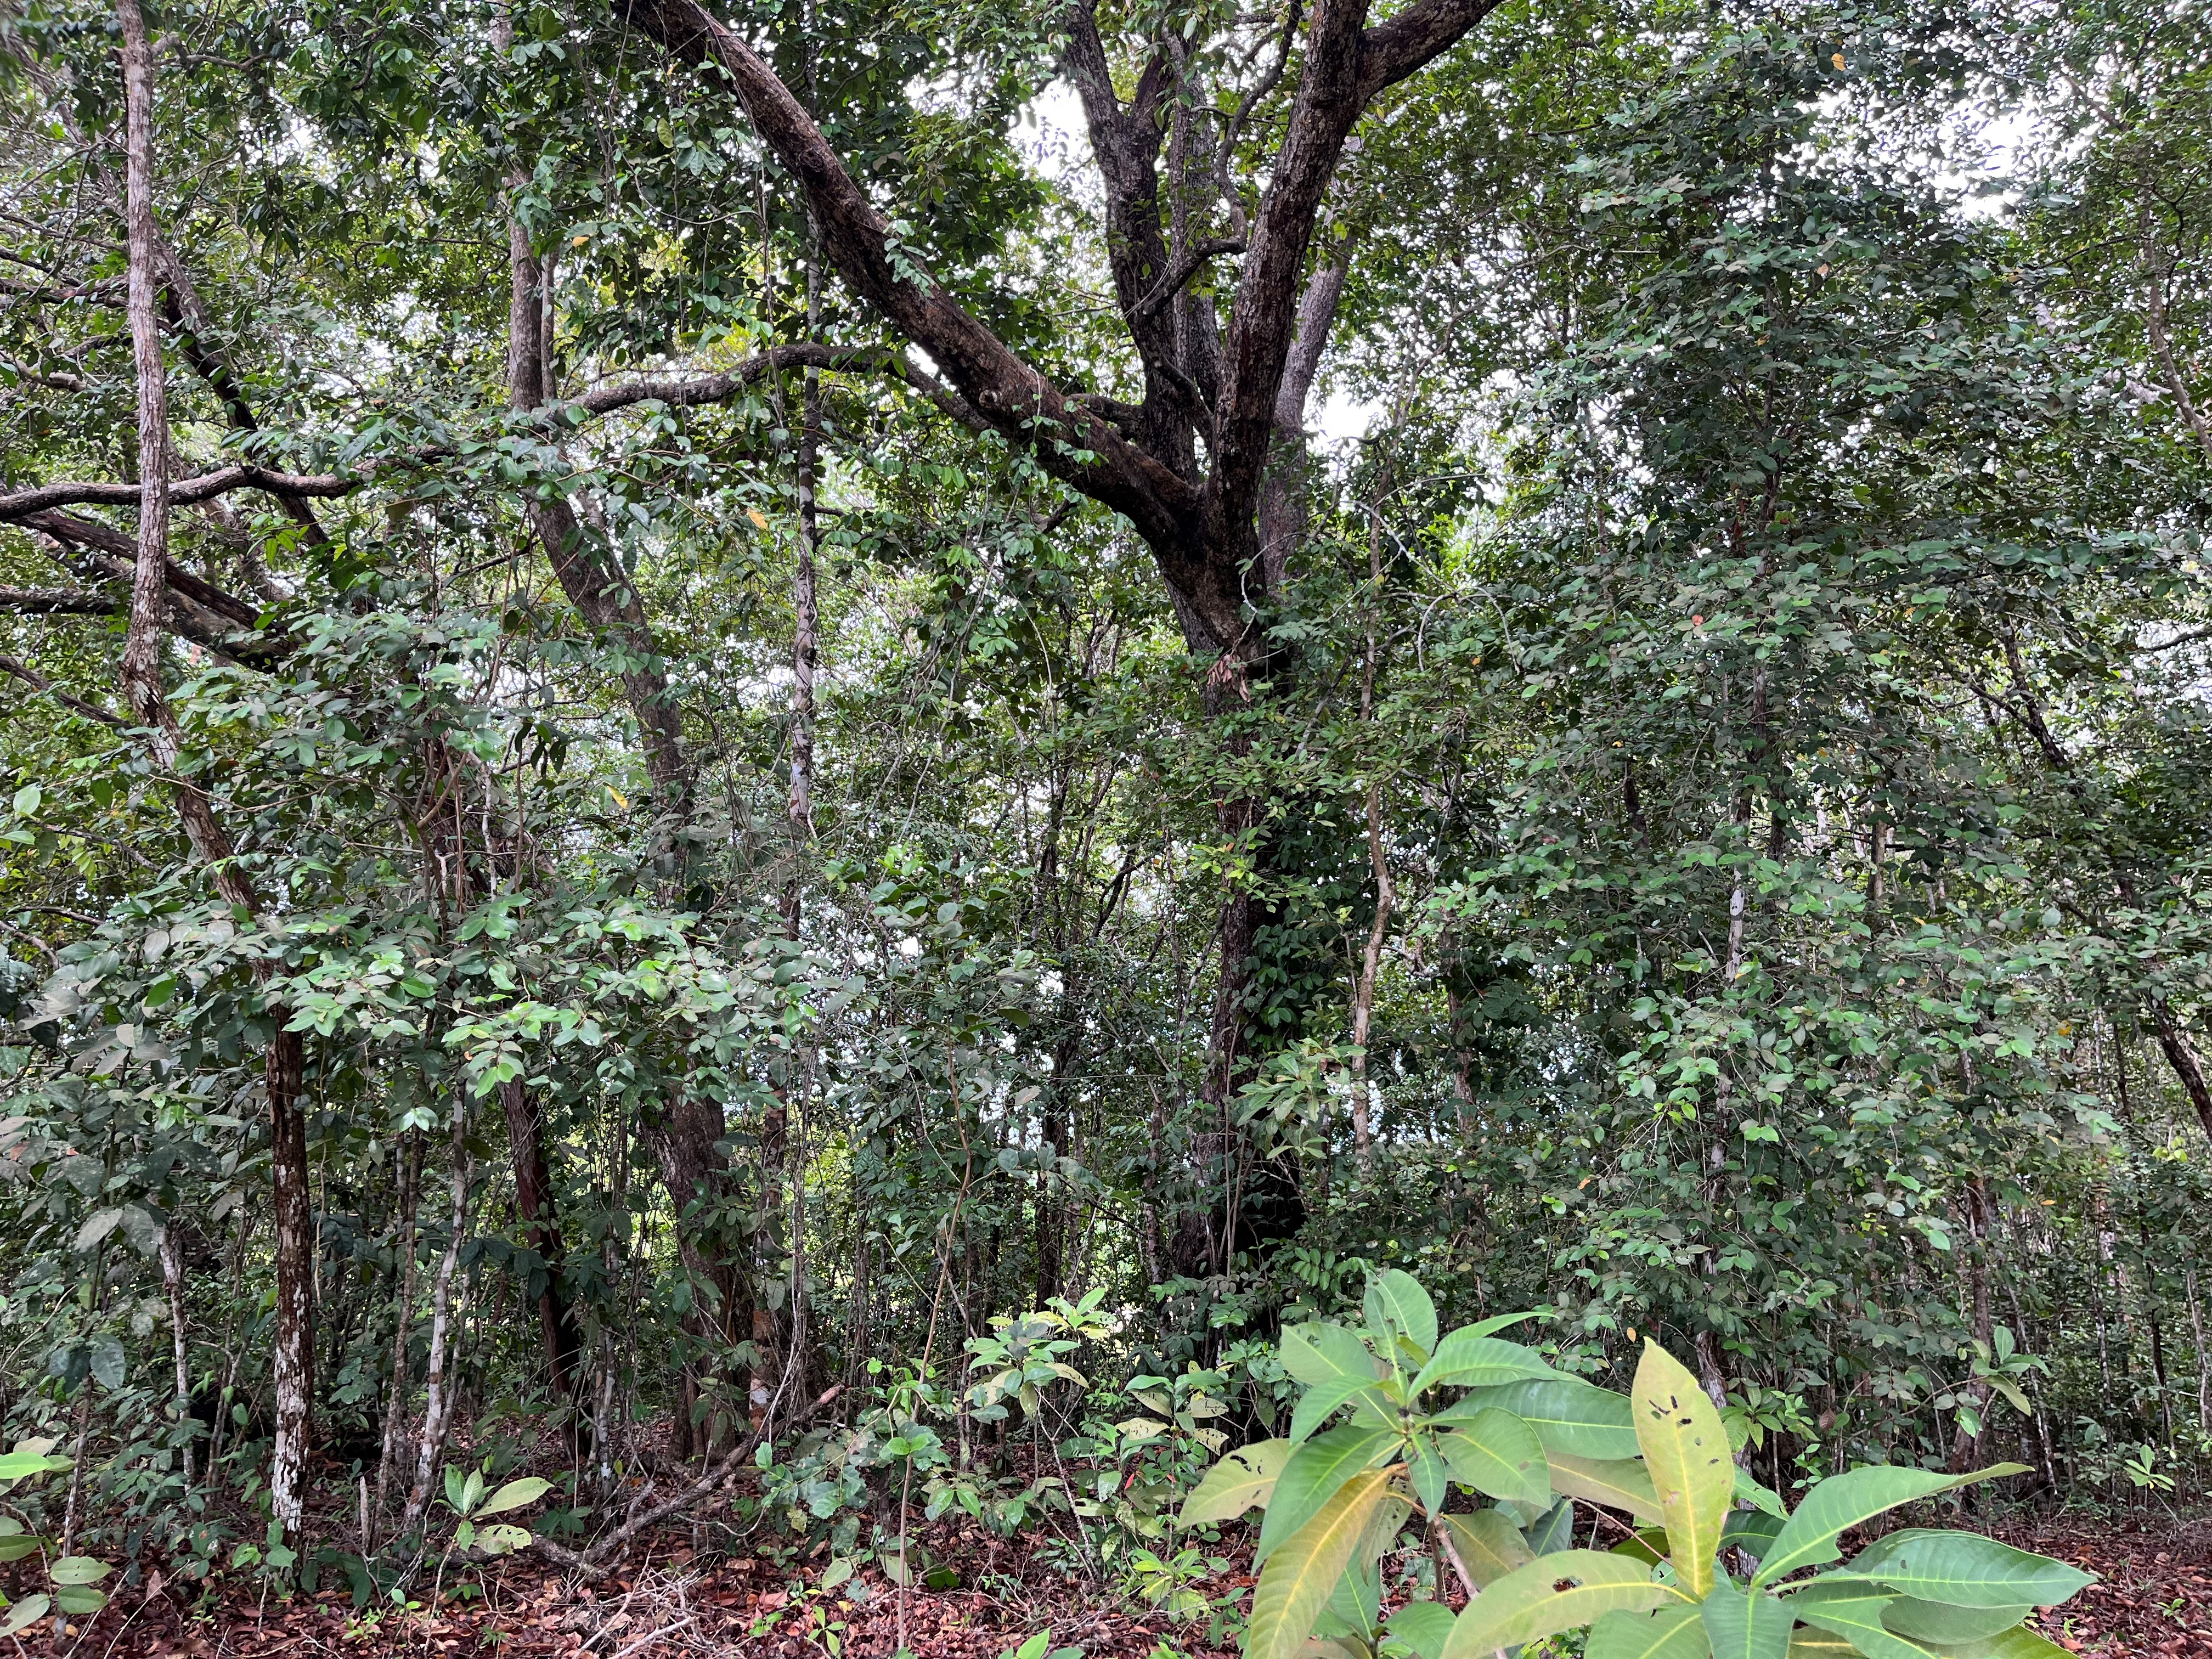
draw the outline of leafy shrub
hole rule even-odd
[[[1285,1333],[1281,1363],[1304,1386],[1286,1435],[1223,1456],[1182,1505],[1186,1528],[1263,1510],[1247,1659],[1309,1655],[1470,1659],[1581,1630],[1592,1659],[2034,1659],[2062,1651],[2021,1624],[2033,1607],[2062,1603],[2093,1579],[2072,1567],[1970,1533],[1913,1528],[1886,1534],[1838,1571],[1841,1534],[1888,1510],[2021,1468],[2008,1464],[1962,1477],[1906,1467],[1865,1466],[1816,1483],[1793,1512],[1737,1468],[1726,1425],[1689,1370],[1656,1343],[1647,1342],[1629,1395],[1559,1373],[1533,1350],[1494,1335],[1528,1315],[1497,1317],[1439,1336],[1434,1304],[1414,1279],[1392,1269],[1369,1282],[1362,1330],[1317,1321]],[[1382,1622],[1379,1560],[1418,1511],[1471,1598],[1457,1617],[1437,1601],[1415,1601]],[[1611,1550],[1572,1546],[1576,1499],[1627,1516]],[[1447,1512],[1454,1492],[1472,1490],[1493,1504],[1474,1513]]]

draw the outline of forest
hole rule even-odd
[[[395,1653],[1413,1659],[2000,1659],[2212,1651],[2212,15],[2184,0],[0,0],[0,1644],[52,1654]]]

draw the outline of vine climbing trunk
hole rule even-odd
[[[167,777],[186,837],[223,899],[258,926],[262,917],[258,896],[234,860],[234,848],[201,782],[178,776],[182,731],[167,696],[161,658],[167,595],[170,441],[159,311],[161,249],[153,204],[154,53],[137,0],[118,0],[125,109],[126,308],[134,350],[140,490],[130,618],[121,668],[124,693],[159,773]],[[304,1117],[300,1104],[305,1065],[302,1038],[288,1029],[291,1012],[267,990],[277,967],[264,953],[254,956],[252,972],[264,989],[263,1019],[270,1030],[263,1065],[270,1144],[276,1287],[272,1360],[275,1431],[270,1480],[271,1512],[289,1537],[299,1528],[313,1385],[313,1255]]]

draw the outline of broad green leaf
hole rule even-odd
[[[533,1542],[533,1534],[526,1528],[510,1523],[494,1522],[483,1527],[477,1534],[477,1546],[480,1550],[495,1556],[509,1555]]]
[[[1246,1659],[1290,1659],[1308,1637],[1385,1493],[1391,1474],[1383,1469],[1356,1474],[1340,1485],[1320,1510],[1268,1558],[1255,1585],[1245,1649]]]
[[[1735,1468],[1723,1419],[1694,1376],[1657,1343],[1647,1340],[1632,1387],[1636,1428],[1645,1465],[1658,1496],[1670,1542],[1670,1559],[1680,1582],[1693,1597],[1704,1597],[1714,1584],[1713,1559],[1734,1498]],[[1781,1644],[1786,1648],[1786,1621]]]
[[[1698,1609],[1713,1659],[1787,1659],[1794,1621],[1790,1609],[1776,1598],[1759,1590],[1747,1595],[1732,1581],[1723,1577],[1710,1584]],[[1680,1576],[1680,1556],[1675,1559]]]
[[[1379,1346],[1383,1342],[1386,1328],[1404,1334],[1419,1352],[1425,1362],[1437,1346],[1438,1322],[1433,1303],[1426,1291],[1409,1274],[1394,1267],[1370,1278],[1364,1292],[1363,1310],[1370,1329]]]
[[[5,1620],[0,1621],[0,1637],[12,1636],[22,1631],[46,1615],[52,1606],[51,1598],[43,1593],[24,1598],[9,1609]]]
[[[1708,1659],[1707,1638],[1697,1607],[1674,1607],[1643,1613],[1616,1611],[1606,1613],[1591,1626],[1586,1647],[1586,1659]]]
[[[1323,1510],[1340,1487],[1398,1442],[1389,1431],[1353,1425],[1328,1431],[1297,1447],[1285,1462],[1269,1500],[1255,1559],[1262,1561]]]
[[[8,1564],[40,1553],[46,1545],[46,1540],[37,1535],[25,1534],[9,1536],[0,1540],[0,1564]]]
[[[0,1481],[10,1482],[40,1474],[63,1471],[71,1468],[71,1460],[22,1449],[0,1455]]]
[[[1795,1619],[1846,1638],[1864,1659],[1931,1659],[1926,1650],[1892,1632],[1882,1621],[1886,1608],[1898,1598],[1869,1584],[1814,1584],[1789,1596],[1785,1604]]]
[[[1561,1494],[1626,1511],[1639,1522],[1663,1524],[1665,1517],[1654,1485],[1640,1458],[1608,1460],[1579,1457],[1557,1451],[1547,1451],[1547,1461],[1551,1487]]]
[[[1784,1522],[1780,1517],[1761,1511],[1735,1510],[1730,1513],[1722,1532],[1721,1549],[1739,1548],[1754,1559],[1762,1559],[1770,1551]]]
[[[61,1613],[75,1615],[94,1614],[106,1606],[108,1599],[104,1592],[95,1588],[80,1585],[58,1589],[53,1595],[53,1604]]]
[[[1962,1477],[1904,1467],[1869,1465],[1821,1481],[1807,1494],[1765,1556],[1755,1584],[1769,1584],[1802,1568],[1839,1559],[1837,1540],[1843,1531],[1898,1506],[2018,1468],[2008,1465]]]
[[[1438,1418],[1443,1421],[1490,1407],[1506,1410],[1530,1423],[1547,1451],[1563,1452],[1579,1457],[1612,1460],[1633,1457],[1640,1453],[1629,1398],[1573,1377],[1557,1376],[1526,1379],[1498,1386],[1479,1389]]]
[[[1856,1649],[1843,1637],[1817,1628],[1801,1626],[1791,1633],[1787,1659],[1860,1659]]]
[[[1191,1527],[1237,1519],[1252,1508],[1267,1506],[1280,1470],[1293,1449],[1290,1440],[1277,1439],[1256,1443],[1231,1452],[1217,1462],[1185,1499],[1179,1512],[1178,1525]]]
[[[1752,1504],[1756,1509],[1779,1520],[1786,1519],[1788,1511],[1779,1495],[1760,1483],[1739,1465],[1735,1476],[1735,1495],[1738,1500]]]
[[[1280,1346],[1280,1359],[1285,1370],[1297,1380],[1313,1387],[1343,1378],[1353,1378],[1364,1384],[1374,1382],[1377,1374],[1374,1358],[1355,1333],[1343,1327],[1322,1322],[1315,1322],[1285,1331]]]
[[[1364,1378],[1340,1376],[1309,1389],[1295,1407],[1288,1439],[1293,1444],[1301,1443],[1321,1427],[1329,1416],[1347,1403],[1358,1402],[1361,1416],[1372,1419],[1376,1425],[1395,1420],[1391,1415],[1395,1410],[1370,1377]]]
[[[1318,1633],[1331,1637],[1354,1636],[1364,1640],[1379,1624],[1381,1598],[1381,1576],[1376,1561],[1365,1559],[1364,1547],[1355,1547],[1329,1596],[1316,1627]],[[1363,1546],[1371,1528],[1363,1530]]]
[[[1470,1515],[1447,1515],[1443,1519],[1451,1543],[1463,1566],[1478,1587],[1485,1589],[1535,1559],[1519,1529],[1503,1514],[1493,1510]]]
[[[1942,1646],[1938,1649],[1942,1659],[2071,1659],[2064,1649],[2038,1633],[2022,1627],[2014,1627],[1986,1639]]]
[[[1569,1498],[1563,1498],[1528,1524],[1523,1532],[1530,1548],[1539,1558],[1571,1547],[1575,1513],[1573,1501]]]
[[[533,1503],[554,1488],[554,1482],[538,1477],[525,1477],[506,1483],[494,1492],[475,1513],[479,1516],[495,1515]]]
[[[48,1570],[48,1576],[57,1585],[75,1586],[93,1584],[107,1576],[112,1570],[109,1564],[90,1557],[70,1556],[54,1561]]]
[[[1645,1611],[1673,1598],[1669,1590],[1651,1582],[1648,1567],[1622,1557],[1586,1550],[1569,1550],[1543,1556],[1492,1583],[1462,1612],[1444,1648],[1442,1659],[1471,1659],[1589,1625],[1608,1611]]]
[[[1966,1608],[1898,1595],[1883,1612],[1884,1625],[1902,1636],[1936,1644],[1976,1641],[1993,1637],[2021,1622],[2033,1609],[2027,1606]]]
[[[1450,1435],[1440,1436],[1425,1429],[1414,1431],[1407,1458],[1409,1480],[1425,1512],[1432,1516],[1442,1513],[1449,1491],[1449,1474],[1439,1442],[1457,1437]]]
[[[1881,1539],[1849,1564],[1850,1575],[1872,1577],[1914,1598],[1963,1607],[1992,1608],[2028,1605],[2047,1607],[2066,1601],[2096,1578],[2060,1561],[2015,1549],[1974,1533],[1911,1528]]]
[[[1462,1328],[1452,1334],[1463,1334],[1472,1337],[1487,1336],[1514,1324],[1540,1316],[1538,1311],[1533,1310],[1487,1316],[1472,1325]]]
[[[1433,1386],[1497,1387],[1523,1380],[1555,1376],[1559,1374],[1531,1349],[1492,1337],[1475,1335],[1465,1329],[1447,1334],[1414,1381],[1412,1392],[1416,1395]]]
[[[1411,1601],[1390,1617],[1385,1626],[1389,1638],[1409,1646],[1424,1659],[1438,1659],[1455,1619],[1450,1609],[1437,1601]]]
[[[1551,1495],[1543,1448],[1531,1426],[1510,1413],[1487,1407],[1457,1428],[1437,1436],[1437,1444],[1455,1478],[1490,1497],[1541,1505],[1547,1503]]]

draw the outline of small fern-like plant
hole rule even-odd
[[[1844,1531],[1899,1506],[2021,1468],[2008,1464],[1962,1477],[1906,1467],[1865,1466],[1818,1483],[1793,1512],[1736,1466],[1722,1417],[1684,1365],[1648,1341],[1628,1395],[1558,1372],[1533,1350],[1496,1335],[1529,1315],[1496,1317],[1440,1336],[1432,1301],[1410,1275],[1390,1270],[1370,1282],[1363,1330],[1318,1322],[1285,1333],[1283,1365],[1304,1388],[1286,1435],[1221,1457],[1185,1502],[1180,1521],[1193,1527],[1263,1510],[1246,1659],[1485,1659],[1547,1637],[1586,1630],[1586,1659],[2052,1659],[2063,1651],[2023,1626],[2030,1611],[2064,1601],[2093,1579],[2069,1565],[1970,1533],[1914,1528],[1887,1534],[1838,1571]],[[1416,1512],[1426,1517],[1470,1601],[1456,1617],[1439,1601],[1415,1601],[1382,1621],[1380,1559]],[[1572,1547],[1578,1501],[1626,1516],[1625,1540],[1607,1551]],[[1492,1500],[1473,1513],[1446,1511],[1455,1489]]]

